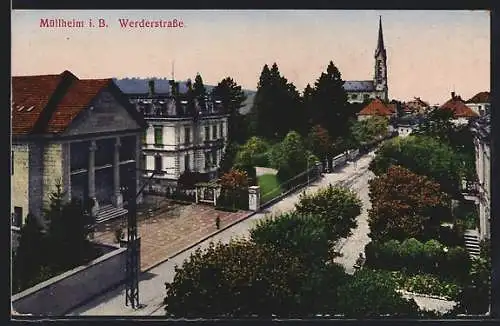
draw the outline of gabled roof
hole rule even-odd
[[[372,80],[369,80],[365,81],[345,81],[343,87],[346,92],[371,92],[375,90],[374,84]]]
[[[375,99],[374,99],[359,112],[358,115],[362,115],[383,116],[390,116],[396,112],[396,109],[394,104],[385,104],[381,99],[377,98]]]
[[[69,71],[64,71],[62,74],[56,75],[16,76],[12,78],[12,135],[24,135],[38,133],[59,133],[64,131],[78,114],[87,108],[95,97],[105,88],[109,89],[126,108],[139,124],[143,125],[141,117],[129,103],[120,98],[121,93],[111,79],[79,79]]]
[[[50,101],[64,77],[63,73],[58,75],[24,76],[12,77],[12,134],[23,134],[28,133],[32,130]]]
[[[55,111],[53,113],[47,126],[47,132],[52,133],[56,133],[64,131],[77,115],[83,110],[88,107],[93,99],[98,95],[100,91],[108,86],[113,81],[110,79],[88,79],[86,80],[77,80],[73,82],[62,99],[57,106]]]
[[[489,92],[484,91],[484,92],[477,93],[476,95],[475,95],[470,99],[465,102],[468,103],[491,103],[491,96]]]
[[[452,111],[455,118],[461,118],[459,117],[468,118],[477,117],[478,115],[471,109],[467,106],[465,104],[461,97],[452,95],[452,98],[445,103],[440,107],[441,111],[443,109],[447,109]]]

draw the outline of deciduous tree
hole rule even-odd
[[[295,207],[298,213],[307,215],[308,214],[316,218],[320,218],[327,228],[329,239],[335,241],[347,237],[351,234],[351,230],[357,226],[356,218],[361,212],[362,203],[355,193],[347,188],[337,187],[330,185],[328,187],[321,189],[314,193],[303,193]]]
[[[331,245],[325,223],[322,219],[293,212],[270,217],[260,221],[250,232],[250,236],[252,241],[260,245],[271,246],[282,250],[286,250],[294,256],[300,257],[310,264],[324,265],[330,259]]]
[[[369,182],[370,195],[372,207],[369,211],[370,237],[374,240],[386,241],[390,239],[402,240],[413,237],[418,239],[429,238],[437,235],[441,220],[449,210],[448,197],[441,192],[439,184],[425,176],[418,175],[401,166],[391,166],[386,173],[379,176]]]
[[[416,303],[412,300],[404,299],[401,294],[397,292],[397,284],[392,278],[390,272],[362,269],[354,274],[346,283],[338,288],[337,300],[338,302],[338,312],[352,318],[376,318],[388,314],[392,317],[413,317],[418,316],[419,309]]]
[[[395,165],[403,166],[413,172],[418,174],[427,176],[433,179],[439,183],[443,191],[457,197],[460,189],[459,187],[462,173],[460,158],[454,150],[445,143],[433,138],[420,136],[410,136],[405,138],[396,138],[383,144],[381,148],[377,151],[377,155],[370,165],[370,169],[377,175],[385,173],[390,166]]]
[[[359,121],[354,122],[351,126],[350,130],[352,137],[356,142],[357,144],[370,143],[380,139],[387,135],[389,122],[386,118],[382,117],[372,117],[367,119]]]
[[[314,270],[299,257],[290,255],[287,250],[279,250],[271,246],[260,245],[247,241],[233,241],[229,243],[212,244],[203,251],[199,249],[186,260],[180,268],[176,267],[174,281],[167,285],[167,294],[165,300],[167,314],[178,318],[185,317],[261,317],[268,318],[273,315],[281,317],[306,316],[315,311],[323,302],[319,301],[327,291],[318,287],[315,282],[322,275],[329,276],[325,273],[315,277]],[[332,265],[328,271],[336,280],[340,279],[339,274],[343,275],[343,271]],[[318,299],[318,294],[323,295]]]
[[[333,143],[331,138],[327,130],[319,125],[314,125],[310,131],[306,140],[307,146],[316,156],[322,159],[326,158],[327,156],[331,155]]]

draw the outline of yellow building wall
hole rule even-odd
[[[23,215],[23,220],[25,219],[29,209],[29,145],[16,145],[12,144],[12,151],[14,152],[13,159],[13,175],[11,175],[11,212],[13,212],[15,207],[22,207]]]
[[[50,194],[56,190],[56,184],[59,182],[62,186],[62,179],[63,173],[62,164],[63,160],[62,145],[60,144],[46,144],[43,155],[43,162],[44,166],[43,173],[43,199],[44,207],[49,204],[50,200]],[[64,190],[64,187],[61,188]]]

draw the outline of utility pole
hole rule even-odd
[[[160,171],[153,171],[150,177],[142,186],[138,192],[137,189],[137,181],[136,183],[137,170],[133,167],[130,171],[133,177],[130,180],[128,195],[127,234],[127,249],[126,272],[126,300],[125,305],[130,306],[134,309],[140,308],[139,299],[139,283],[140,267],[139,263],[140,251],[140,244],[137,232],[137,199],[156,174],[164,174]]]
[[[126,306],[130,306],[134,309],[139,308],[139,274],[140,270],[139,261],[139,242],[137,234],[137,193],[136,172],[134,168],[131,174],[132,176],[128,191],[128,197],[127,242],[126,278],[127,282],[126,293]]]

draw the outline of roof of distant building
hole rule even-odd
[[[448,109],[452,111],[454,115],[455,118],[461,118],[459,117],[468,118],[476,117],[479,115],[467,106],[465,104],[461,97],[452,93],[452,95],[450,99],[439,108],[442,109]]]
[[[375,90],[374,83],[372,80],[368,80],[364,81],[345,81],[343,87],[346,92],[371,92]]]
[[[468,100],[467,99],[466,103],[491,103],[491,97],[490,92],[485,91],[483,92],[478,93]]]
[[[122,92],[126,94],[145,94],[149,93],[149,83],[152,79],[154,82],[155,93],[160,94],[170,94],[170,80],[165,78],[158,78],[124,78],[123,79],[113,78],[113,79]],[[187,87],[186,82],[179,82],[179,91],[183,93],[187,92]]]
[[[358,115],[362,115],[383,116],[390,116],[396,112],[395,104],[385,104],[381,99],[377,98],[375,99],[374,99],[359,112]]]
[[[12,135],[20,135],[34,133],[59,133],[64,131],[71,123],[77,115],[89,106],[94,98],[105,88],[109,87],[119,91],[112,79],[79,79],[69,71],[56,75],[16,76],[12,78]],[[131,113],[137,119],[141,119],[132,108]]]

